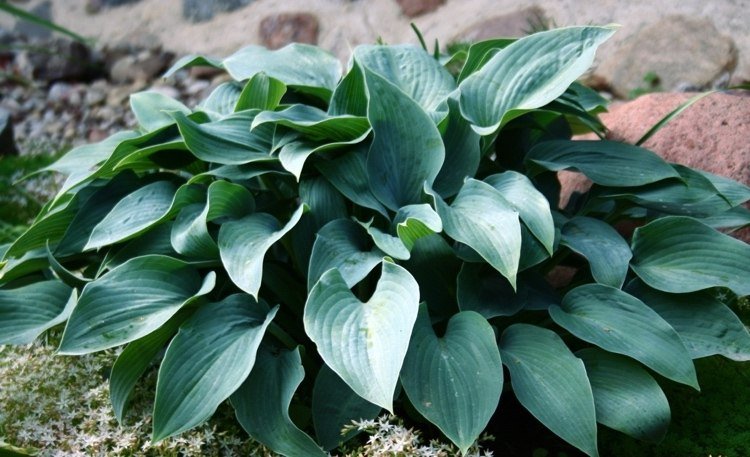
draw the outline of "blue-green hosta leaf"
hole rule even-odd
[[[114,207],[123,197],[137,188],[141,183],[134,173],[126,171],[117,175],[104,185],[96,190],[91,197],[86,200],[71,222],[60,242],[54,252],[57,255],[63,257],[81,252],[88,241],[94,228]]]
[[[67,323],[59,349],[60,353],[73,355],[89,353],[124,344],[142,337],[157,329],[166,322],[185,305],[197,297],[207,294],[214,287],[215,275],[212,271],[202,281],[197,271],[187,263],[173,258],[159,255],[148,255],[129,260],[92,282],[86,285]]]
[[[668,400],[658,384],[649,373],[636,362],[625,357],[594,348],[588,348],[575,353],[583,360],[593,393],[598,422],[635,438],[647,441],[658,442],[662,440],[667,431],[671,416]]]
[[[374,419],[380,413],[381,408],[363,399],[353,391],[335,372],[323,364],[316,378],[312,395],[312,413],[316,436],[326,450],[331,450],[355,436],[357,432],[353,430],[342,435],[343,426],[350,425],[353,420],[367,420]]]
[[[573,218],[566,222],[561,231],[561,243],[588,260],[591,268],[592,275],[598,283],[621,288],[625,280],[632,253],[628,244],[613,227],[600,220],[587,217],[579,216]]]
[[[511,316],[524,309],[544,309],[553,304],[559,303],[559,299],[554,296],[543,279],[524,274],[519,275],[517,289],[514,291],[510,283],[494,269],[485,263],[467,263],[463,264],[457,279],[457,289],[456,293],[459,307],[463,311],[474,311],[489,319],[500,316]]]
[[[257,298],[262,279],[262,266],[265,255],[269,248],[278,241],[298,223],[304,210],[304,205],[300,205],[292,215],[289,221],[282,227],[277,219],[268,213],[255,213],[249,216],[223,224],[218,234],[218,244],[221,260],[234,284],[244,291]]]
[[[272,354],[268,348],[261,347],[257,354],[256,362],[249,376],[236,392],[232,394],[230,400],[235,410],[237,418],[244,430],[255,440],[265,445],[275,452],[287,457],[324,457],[328,455],[304,432],[297,427],[289,416],[289,408],[296,390],[304,378],[304,372],[299,349],[276,351]]]
[[[156,357],[165,347],[169,341],[175,334],[182,323],[189,315],[184,312],[179,312],[156,330],[143,337],[129,343],[117,358],[110,373],[109,382],[110,398],[115,415],[119,423],[122,424],[131,394],[138,381],[151,365]]]
[[[356,48],[353,55],[354,64],[363,67],[365,73],[370,72],[375,73],[402,91],[414,101],[437,122],[446,116],[448,110],[445,101],[449,95],[456,87],[452,76],[438,61],[421,48],[413,45],[404,44],[391,46],[373,45],[363,45]],[[379,92],[370,90],[371,95]]]
[[[91,279],[79,275],[67,268],[58,261],[47,246],[46,251],[48,261],[50,267],[56,276],[64,283],[74,288],[83,288]]]
[[[358,395],[374,404],[393,412],[392,401],[403,361],[406,354],[412,329],[417,316],[419,300],[419,286],[409,273],[398,265],[385,261],[382,265],[382,273],[372,297],[364,303],[354,296],[338,269],[331,269],[324,274],[310,292],[304,311],[305,331],[316,345],[322,358]]]
[[[279,152],[279,160],[284,168],[295,176],[299,181],[305,163],[310,156],[321,152],[330,151],[347,148],[353,145],[364,141],[368,135],[367,131],[360,136],[348,141],[319,144],[306,141],[295,141],[284,145]]]
[[[437,211],[442,221],[445,232],[454,239],[469,246],[510,281],[511,285],[515,288],[521,249],[521,233],[519,215],[495,188],[486,183],[472,179],[468,179],[450,206],[446,204],[437,196],[433,195]]]
[[[105,272],[113,269],[131,259],[147,255],[155,254],[173,257],[177,257],[177,252],[173,248],[170,241],[170,236],[173,224],[170,222],[166,222],[127,242],[120,248],[107,251],[105,258],[99,268],[96,276],[99,277]]]
[[[122,131],[114,134],[102,141],[97,143],[83,145],[72,149],[55,162],[41,170],[44,171],[54,171],[68,176],[58,192],[58,196],[64,195],[68,191],[77,185],[89,179],[95,174],[99,164],[107,160],[114,152],[120,144],[127,140],[132,140],[139,137],[138,133],[133,131]]]
[[[698,389],[696,374],[690,355],[676,331],[652,309],[636,298],[616,288],[599,284],[586,284],[572,290],[566,294],[560,306],[555,305],[549,308],[550,315],[554,321],[577,337],[600,347],[608,351],[632,357],[665,377]]]
[[[471,311],[458,313],[449,320],[445,334],[439,338],[433,330],[427,308],[424,303],[420,309],[401,375],[401,382],[410,401],[421,414],[440,429],[464,453],[473,444],[487,425],[498,405],[503,385],[503,368],[493,329],[483,317]]]
[[[481,153],[480,148],[480,136],[471,128],[471,124],[466,121],[462,116],[459,109],[457,100],[452,97],[448,99],[449,112],[446,125],[442,136],[445,147],[445,159],[441,169],[436,178],[433,187],[443,198],[449,198],[458,192],[466,178],[475,176],[479,166]]]
[[[538,33],[519,39],[498,52],[479,70],[464,79],[459,86],[461,110],[465,118],[473,124],[476,131],[482,135],[494,133],[501,125],[526,110],[542,107],[564,93],[568,87],[592,65],[596,48],[614,33],[613,27],[589,27],[569,27]]]
[[[328,269],[336,268],[348,287],[352,287],[361,281],[383,260],[384,254],[376,248],[368,250],[366,232],[355,222],[348,219],[337,219],[325,225],[317,234],[310,259],[307,287],[309,292]]]
[[[0,283],[4,284],[30,274],[47,268],[49,265],[46,252],[46,248],[40,248],[29,251],[18,257],[13,257],[0,261]]]
[[[499,51],[516,41],[516,38],[497,38],[473,43],[469,48],[464,65],[462,68],[457,80],[460,83],[469,76],[480,69]]]
[[[264,111],[258,114],[253,121],[252,129],[264,124],[281,125],[301,133],[312,140],[328,140],[336,142],[350,141],[369,132],[370,127],[366,117],[353,116],[349,115],[331,116],[324,111],[309,105],[296,104],[282,111]]]
[[[696,292],[688,294],[669,294],[652,289],[636,280],[627,285],[627,291],[640,299],[655,311],[677,331],[693,359],[705,357],[718,354],[736,361],[750,361],[750,334],[745,326],[732,310],[707,291]]]
[[[121,199],[103,219],[94,227],[86,244],[84,250],[96,249],[130,239],[167,220],[184,207],[205,199],[205,190],[199,186],[193,185],[184,185],[176,188],[174,184],[168,181],[157,181],[140,188]]]
[[[375,244],[375,246],[389,256],[399,260],[408,260],[410,257],[410,251],[399,237],[392,235],[376,227],[372,226],[372,221],[364,223],[360,221],[359,223],[365,228]]]
[[[598,457],[596,418],[593,395],[583,362],[574,356],[559,336],[553,331],[527,324],[513,324],[503,332],[500,342],[500,350],[503,362],[509,370],[513,390],[520,403],[535,417],[554,433],[591,457]]]
[[[357,148],[333,160],[317,162],[316,166],[323,176],[346,197],[357,205],[374,210],[384,216],[388,217],[387,210],[375,196],[369,184],[366,161],[367,157],[367,150]]]
[[[527,165],[535,165],[542,169],[557,171],[565,169],[573,169],[581,172],[595,183],[605,186],[620,187],[639,186],[670,178],[680,178],[680,174],[671,166],[657,155],[649,150],[619,142],[598,140],[590,141],[550,140],[538,143],[528,153],[526,157]]]
[[[365,69],[364,73],[369,97],[367,116],[375,135],[367,157],[367,169],[371,191],[385,206],[394,211],[408,204],[421,203],[422,192],[425,182],[431,186],[444,163],[445,149],[439,131],[428,115],[419,105],[386,79],[371,71]]]
[[[731,209],[733,204],[724,197],[711,180],[698,171],[678,164],[673,164],[672,167],[680,174],[681,180],[669,180],[657,182],[646,186],[624,189],[610,189],[603,192],[600,197],[607,198],[625,198],[634,202],[643,207],[667,214],[701,217],[713,215]],[[741,185],[727,187],[727,192],[735,197],[739,197],[736,187]]]
[[[254,162],[272,161],[277,160],[270,155],[273,129],[261,128],[250,132],[250,127],[259,110],[248,110],[235,113],[213,122],[200,124],[192,120],[180,112],[174,112],[170,113],[174,118],[187,147],[198,159],[208,162],[229,165],[237,165]]]
[[[249,79],[261,72],[297,90],[314,95],[327,101],[341,76],[341,64],[336,57],[318,47],[305,44],[294,43],[277,50],[269,50],[263,47],[251,45],[240,50],[223,60],[223,66],[234,79],[240,81]]]
[[[153,438],[154,442],[190,429],[208,419],[220,404],[239,388],[251,371],[256,359],[256,353],[267,328],[279,308],[269,310],[267,306],[244,294],[236,294],[216,303],[204,305],[183,325],[168,347],[159,370],[153,416]]]
[[[47,280],[12,289],[0,289],[0,344],[28,344],[32,342],[44,331],[66,320],[70,314],[76,301],[76,295],[70,287],[58,280]]]
[[[73,199],[63,206],[53,209],[42,217],[38,219],[16,239],[13,242],[8,248],[4,255],[3,259],[7,260],[14,257],[20,257],[25,253],[45,247],[47,244],[56,245],[64,235],[78,212],[82,199],[80,195],[76,195]]]
[[[750,210],[742,206],[738,206],[726,211],[707,217],[697,219],[712,228],[730,232],[750,225]]]
[[[715,230],[690,217],[670,216],[655,220],[647,225],[636,229],[631,243],[633,254],[631,268],[644,282],[653,288],[667,292],[680,293],[692,292],[712,287],[727,287],[740,296],[750,295],[750,245]]]
[[[230,81],[222,83],[218,86],[198,105],[197,109],[207,113],[211,118],[217,120],[235,111],[241,111],[235,109],[238,104],[243,87],[241,84],[235,81]]]
[[[443,231],[442,222],[438,214],[427,204],[420,204],[416,205],[408,205],[399,209],[393,221],[393,225],[399,238],[410,252],[416,241],[420,238]]]
[[[159,92],[151,91],[144,91],[135,93],[130,95],[130,106],[140,126],[146,131],[152,131],[169,125],[174,123],[174,119],[167,113],[171,111],[177,111],[186,115],[191,113],[190,109],[180,102]]]
[[[367,110],[368,99],[364,81],[363,69],[358,65],[351,61],[351,68],[341,80],[334,91],[329,104],[328,113],[332,115],[343,115],[347,114],[357,116],[366,116]]]
[[[730,204],[732,206],[737,206],[750,200],[750,187],[749,187],[734,180],[723,176],[717,175],[701,170],[694,170],[709,180],[712,184]]]
[[[173,75],[179,70],[198,66],[205,67],[222,68],[222,63],[220,59],[194,54],[190,54],[180,58],[164,73],[163,78],[167,78]]]
[[[222,180],[217,180],[208,187],[207,201],[204,205],[198,204],[190,205],[182,209],[176,219],[171,231],[171,242],[176,252],[189,257],[199,259],[208,259],[218,257],[219,251],[217,244],[209,233],[207,223],[223,218],[236,219],[252,213],[255,206],[252,194],[243,186]]]
[[[525,175],[512,171],[506,172],[489,176],[483,180],[499,191],[503,197],[519,215],[521,219],[535,237],[539,240],[551,256],[554,248],[555,229],[550,207],[548,200],[544,196]]]
[[[287,89],[285,84],[277,79],[270,77],[262,72],[258,72],[244,86],[235,107],[235,111],[239,111],[251,109],[268,110],[275,110],[278,106]]]
[[[444,237],[434,234],[417,239],[411,250],[410,258],[403,263],[420,286],[420,299],[428,305],[430,315],[438,319],[448,319],[458,311],[455,298],[456,290],[456,279],[462,264]]]

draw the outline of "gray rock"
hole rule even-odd
[[[55,38],[39,44],[32,49],[25,49],[17,54],[14,63],[19,72],[29,79],[45,81],[52,81],[78,79],[88,79],[100,72],[100,64],[87,46],[79,42],[61,38]]]
[[[139,72],[136,66],[136,57],[131,55],[127,55],[115,61],[109,72],[109,78],[112,82],[119,83],[125,83],[134,81],[138,76]]]
[[[0,156],[11,155],[18,155],[18,150],[15,143],[14,137],[12,120],[9,112],[1,108],[0,109]]]
[[[14,26],[14,31],[19,35],[37,39],[47,39],[51,37],[52,32],[49,28],[38,25],[28,21],[19,19]],[[52,6],[51,1],[47,0],[37,5],[29,11],[32,14],[48,21],[52,20]]]
[[[63,82],[55,82],[49,89],[47,97],[47,101],[54,103],[62,103],[67,101],[71,96],[73,92],[73,88],[70,84]]]
[[[633,91],[644,88],[648,83],[645,79],[656,78],[658,89],[666,91],[691,90],[700,90],[721,85],[729,81],[738,61],[738,51],[732,39],[720,34],[710,19],[677,15],[664,18],[655,23],[640,29],[622,43],[619,48],[607,54],[595,71],[595,75],[607,83],[615,94],[621,97],[626,97]]]
[[[537,6],[532,6],[516,11],[480,20],[472,24],[453,38],[451,42],[474,42],[501,37],[519,37],[549,25],[549,21],[544,10]]]
[[[212,19],[217,12],[227,12],[236,10],[251,3],[254,0],[183,0],[182,5],[182,13],[184,18],[192,22],[204,22]]]

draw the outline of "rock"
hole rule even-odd
[[[94,56],[91,50],[85,45],[79,42],[60,38],[56,38],[40,44],[31,49],[25,49],[17,54],[14,63],[20,74],[29,79],[45,81],[74,80],[89,79],[101,73],[101,64]]]
[[[609,82],[612,90],[616,95],[625,98],[633,91],[644,87],[644,79],[657,77],[658,88],[664,91],[680,91],[697,90],[726,85],[729,81],[738,61],[738,51],[731,38],[721,35],[710,19],[676,15],[666,17],[651,25],[644,27],[625,40],[619,48],[608,53],[594,72]]]
[[[88,87],[85,93],[84,100],[85,104],[90,107],[100,105],[106,101],[107,97],[107,86],[105,80],[97,80],[92,84]]]
[[[654,151],[667,161],[681,164],[731,178],[745,185],[750,185],[750,99],[750,95],[739,92],[735,94],[716,93],[706,97],[694,104],[651,137],[643,146]],[[645,95],[633,101],[613,106],[609,112],[601,115],[602,120],[609,130],[607,137],[612,140],[634,143],[658,121],[694,94],[680,93],[659,93]],[[559,176],[563,190],[561,194],[561,207],[565,204],[573,191],[586,191],[591,184],[579,173],[561,172]],[[750,243],[750,228],[737,233],[740,239]]]
[[[259,33],[262,44],[271,49],[277,49],[282,47],[287,44],[294,42],[312,44],[316,44],[318,39],[319,24],[316,16],[309,13],[282,13],[265,17],[260,24]]]
[[[10,155],[17,155],[18,153],[14,138],[13,126],[10,113],[4,109],[0,109],[0,157]]]
[[[475,42],[500,37],[517,37],[522,36],[547,25],[549,22],[543,9],[537,6],[532,6],[509,13],[492,17],[475,22],[453,38],[451,42]]]
[[[55,82],[50,88],[48,92],[48,101],[55,103],[62,103],[67,101],[73,91],[72,85],[64,82]]]
[[[154,85],[147,90],[151,91],[156,92],[171,98],[176,99],[180,99],[180,92],[172,86],[168,85]]]
[[[254,0],[183,0],[182,5],[182,14],[184,18],[192,22],[203,22],[212,19],[217,12],[224,12],[233,11],[247,5]]]
[[[148,81],[152,80],[167,69],[174,56],[173,53],[157,51],[142,51],[135,55],[129,54],[121,57],[114,62],[109,72],[110,80],[116,83],[128,83],[139,80]]]
[[[109,79],[115,83],[125,83],[134,81],[138,77],[139,71],[135,64],[136,64],[136,57],[131,55],[127,55],[122,57],[115,62],[109,72]]]
[[[14,31],[16,34],[35,39],[49,39],[53,33],[50,29],[26,20],[19,19],[15,24]],[[52,2],[48,0],[38,4],[32,8],[29,12],[34,15],[45,20],[50,21],[52,20]]]
[[[409,17],[414,17],[431,12],[437,9],[445,3],[445,0],[397,0],[403,14]]]

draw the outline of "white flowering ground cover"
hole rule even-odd
[[[210,421],[179,436],[152,445],[149,438],[151,427],[149,383],[155,383],[156,371],[152,372],[135,393],[134,403],[123,425],[118,424],[109,402],[108,373],[117,355],[116,349],[78,357],[56,356],[53,341],[39,341],[27,346],[0,346],[0,441],[19,447],[36,449],[39,457],[86,456],[136,457],[205,456],[271,456],[275,454],[249,439],[230,417],[233,411],[224,405]],[[411,457],[447,457],[457,455],[456,447],[436,441],[426,442],[418,431],[405,427],[402,421],[392,416],[383,416],[375,420],[350,425],[366,434],[359,446],[354,443],[345,449],[345,455],[351,457],[388,456]],[[493,453],[474,447],[465,457],[491,457]]]

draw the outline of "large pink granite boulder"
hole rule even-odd
[[[746,185],[750,185],[750,95],[746,92],[711,94],[692,105],[651,137],[643,146],[656,152],[666,160],[731,178]],[[607,139],[635,143],[656,123],[666,115],[695,94],[685,93],[655,93],[642,96],[632,101],[613,105],[609,113],[602,114],[601,119],[608,128]],[[565,204],[573,191],[586,191],[591,184],[581,174],[562,171],[559,175],[562,186],[561,205]],[[750,242],[750,230],[746,229],[736,233],[743,241]]]

